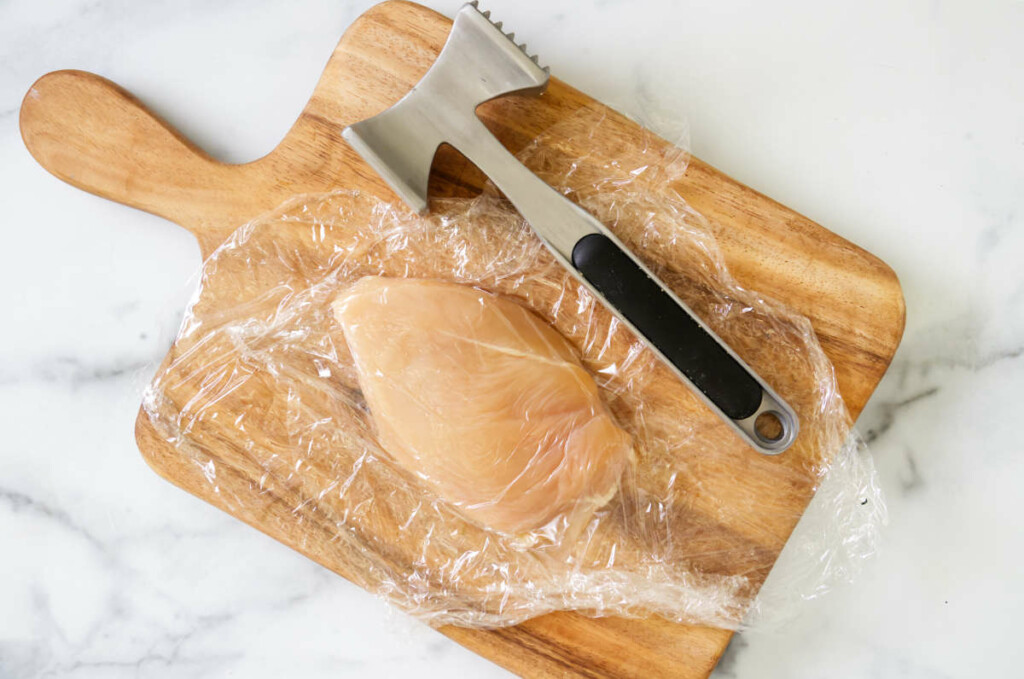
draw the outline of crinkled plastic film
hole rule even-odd
[[[436,200],[426,218],[356,190],[296,197],[276,211],[242,227],[208,259],[171,356],[146,393],[145,409],[158,435],[204,477],[226,509],[247,508],[302,545],[327,529],[346,576],[432,625],[506,626],[552,611],[573,609],[588,615],[661,616],[675,621],[736,628],[746,619],[765,622],[790,614],[796,603],[846,579],[873,550],[884,511],[871,464],[851,430],[831,365],[806,318],[737,284],[724,267],[711,226],[672,188],[686,168],[686,155],[652,143],[639,162],[625,162],[609,149],[583,158],[568,156],[555,128],[520,154],[529,167],[602,220],[796,409],[801,421],[801,437],[787,453],[771,458],[751,450],[551,256],[515,211],[492,188],[475,197]],[[568,485],[538,526],[499,520],[513,490],[472,506],[450,496],[444,451],[435,445],[429,465],[410,464],[408,452],[389,451],[377,415],[365,395],[368,379],[408,388],[409,371],[382,372],[380,363],[358,366],[341,322],[346,302],[372,282],[385,293],[362,301],[392,303],[383,317],[400,329],[409,310],[385,289],[394,279],[452,283],[483,301],[518,305],[566,340],[583,373],[598,386],[593,413],[606,414],[627,440],[628,454],[618,456],[608,492]],[[825,480],[809,529],[798,530],[762,599],[754,598],[810,495]],[[416,331],[430,336],[431,347],[474,340],[472,325],[422,322]],[[484,429],[501,417],[503,379],[477,414]],[[447,410],[432,412],[431,435],[445,436],[468,423],[445,420]],[[542,395],[531,412],[564,426],[559,404]],[[437,380],[457,392],[459,361],[439,362]],[[546,440],[547,454],[558,450],[569,423]],[[228,472],[259,479],[244,486],[224,484]],[[361,351],[373,353],[387,332],[370,335]],[[289,513],[258,510],[291,497]],[[547,380],[543,363],[520,363]],[[476,439],[473,463],[487,467]],[[444,389],[428,389],[431,399],[444,398]],[[602,137],[599,120],[592,127],[594,141]],[[464,454],[454,437],[452,459]]]

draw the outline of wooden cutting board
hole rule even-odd
[[[248,164],[228,165],[215,161],[151,113],[128,93],[99,76],[77,71],[56,71],[37,80],[23,100],[20,122],[25,145],[44,168],[75,187],[171,219],[197,236],[204,258],[238,226],[296,194],[351,187],[393,201],[393,194],[340,138],[342,127],[380,112],[403,96],[426,71],[446,40],[451,21],[433,11],[411,3],[392,1],[376,6],[361,16],[343,36],[301,117],[274,152]],[[904,305],[897,276],[883,262],[811,221],[744,186],[695,158],[675,188],[713,223],[728,266],[741,285],[782,301],[809,319],[835,368],[840,390],[851,413],[856,417],[886,370],[903,333]],[[555,613],[497,632],[444,627],[443,634],[521,675],[549,677],[706,677],[730,640],[729,631],[675,624],[659,620],[593,619],[570,613]],[[289,498],[252,494],[254,480],[244,469],[227,466],[220,483],[252,501],[229,508],[193,466],[157,435],[143,412],[136,427],[138,446],[149,464],[164,478],[232,514],[342,575],[351,575],[346,555],[336,548],[329,529],[306,528],[301,538],[288,528],[296,521]],[[513,152],[558,122],[607,116],[603,128],[627,151],[652,141],[634,124],[554,78],[542,98],[503,98],[481,108],[481,116]],[[467,195],[483,184],[481,174],[456,154],[442,150],[435,164],[431,195]],[[766,573],[811,495],[810,484],[787,494],[787,517],[760,555]],[[586,133],[564,139],[567,148],[588,137]]]

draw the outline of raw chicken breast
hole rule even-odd
[[[631,439],[614,421],[601,401],[596,384],[575,358],[571,345],[542,319],[518,304],[472,287],[431,280],[367,277],[360,280],[334,303],[333,309],[355,361],[362,390],[374,418],[383,449],[474,522],[506,533],[523,533],[541,528],[578,527],[613,496],[620,474],[632,454]]]

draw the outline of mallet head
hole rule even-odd
[[[489,12],[480,12],[473,1],[463,6],[457,14],[449,37],[438,58],[418,84],[396,104],[378,115],[347,127],[343,132],[344,138],[414,211],[421,213],[426,211],[429,172],[436,150],[444,142],[457,148],[466,131],[480,125],[475,112],[480,104],[505,94],[542,91],[548,83],[548,70],[538,65],[536,56],[530,56],[495,24],[489,20]]]

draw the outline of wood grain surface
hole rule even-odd
[[[451,24],[447,18],[415,4],[393,1],[373,7],[350,27],[333,53],[306,109],[278,147],[264,158],[243,165],[227,165],[214,160],[151,113],[129,93],[99,76],[77,71],[60,71],[43,76],[27,93],[21,111],[21,129],[26,146],[43,167],[66,182],[100,196],[165,217],[195,234],[205,258],[239,225],[274,208],[295,194],[355,187],[391,201],[390,190],[339,137],[344,126],[377,113],[394,103],[420,79],[441,49]],[[712,223],[730,271],[742,285],[780,300],[809,319],[835,368],[839,388],[852,414],[856,417],[887,368],[903,331],[904,307],[898,279],[885,263],[818,225],[741,184],[694,157],[676,189]],[[675,624],[660,620],[594,619],[571,613],[555,613],[506,629],[487,631],[447,627],[440,631],[472,650],[526,677],[703,677],[709,674],[732,635],[729,631]],[[347,577],[359,581],[344,547],[332,539],[331,526],[311,520],[301,536],[294,531],[295,505],[286,494],[252,493],[256,470],[225,463],[219,473],[220,487],[251,502],[229,503],[209,485],[195,467],[157,434],[143,412],[136,428],[139,447],[148,463],[163,477]],[[538,98],[503,97],[480,108],[481,117],[513,152],[561,121],[588,114],[606,119],[607,144],[628,149],[652,142],[636,125],[554,78],[546,94]],[[456,153],[441,151],[435,163],[431,195],[466,195],[479,189],[483,176]],[[786,493],[787,508],[758,553],[766,574],[812,493],[809,484]],[[569,148],[578,143],[569,134],[563,142]]]

